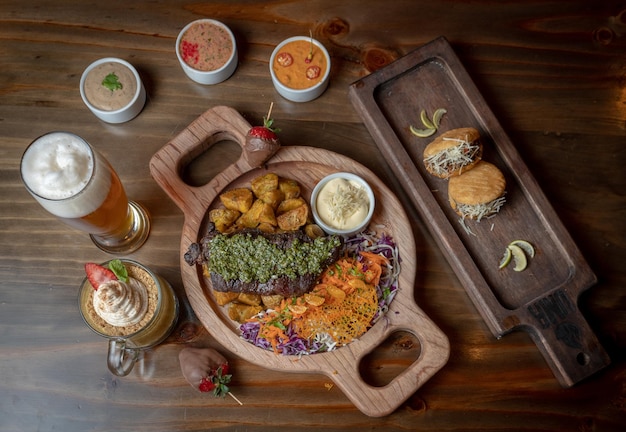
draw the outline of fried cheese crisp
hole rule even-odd
[[[497,213],[505,202],[506,182],[504,175],[495,165],[484,161],[479,161],[472,169],[465,172],[461,175],[450,178],[448,186],[448,194],[450,205],[461,217],[472,219],[479,221],[483,218]]]
[[[434,176],[445,179],[451,177],[460,175],[470,169],[481,160],[483,148],[478,130],[470,127],[449,130],[442,134],[424,148],[423,159],[426,170]]]

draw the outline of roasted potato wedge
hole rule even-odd
[[[239,293],[237,297],[238,302],[246,304],[252,306],[259,306],[261,303],[261,296],[257,294]]]
[[[284,199],[291,199],[300,197],[301,189],[299,185],[295,180],[280,178],[278,185],[279,190],[283,192],[284,196]]]
[[[269,173],[255,178],[251,181],[251,185],[252,191],[257,197],[261,197],[265,192],[278,189],[279,179],[278,175],[274,173]]]
[[[240,213],[244,213],[250,210],[254,200],[254,197],[251,190],[246,188],[236,188],[222,193],[219,197],[223,205],[228,209],[239,211]]]
[[[238,298],[239,294],[240,293],[225,292],[213,291],[216,301],[218,305],[222,306],[232,302]]]
[[[231,303],[228,309],[228,314],[229,318],[240,323],[244,323],[248,319],[257,314],[263,310],[262,306],[252,306],[240,303]]]
[[[264,192],[257,197],[268,204],[275,210],[282,201],[284,201],[285,197],[284,193],[278,189],[275,189]]]
[[[323,230],[316,224],[312,223],[310,223],[305,226],[304,232],[312,239],[315,239],[319,237],[323,237],[325,234]]]
[[[276,233],[277,229],[277,226],[275,225],[270,224],[266,223],[260,223],[256,228],[261,231],[267,233]]]
[[[259,199],[256,199],[249,211],[245,213],[238,219],[237,224],[247,228],[256,228],[260,223],[276,226],[277,224],[276,217],[273,208],[268,204]]]
[[[216,228],[219,232],[224,233],[228,231],[229,229],[241,215],[240,211],[226,208],[220,208],[216,209],[209,210],[209,217],[210,221],[214,223]]]
[[[303,198],[299,197],[297,198],[286,199],[280,203],[276,211],[276,215],[280,215],[296,208],[303,206],[307,206],[306,202]]]
[[[305,204],[279,215],[276,219],[279,228],[286,231],[291,231],[296,230],[303,226],[307,223],[309,215],[309,207]]]

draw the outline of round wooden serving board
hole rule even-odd
[[[218,342],[234,354],[263,367],[284,371],[322,373],[332,380],[363,413],[370,416],[383,416],[391,413],[447,362],[450,352],[448,339],[414,302],[415,267],[415,242],[407,215],[396,197],[369,169],[342,155],[322,149],[297,146],[280,148],[276,151],[247,149],[244,138],[251,125],[235,110],[229,107],[219,106],[208,110],[153,156],[150,163],[151,175],[184,213],[185,219],[182,234],[180,260],[183,284],[191,306],[202,323]],[[316,183],[328,174],[341,171],[351,172],[364,178],[373,188],[376,199],[376,208],[371,226],[392,236],[397,243],[402,262],[398,292],[387,313],[358,340],[330,352],[299,357],[278,355],[255,346],[241,339],[237,323],[229,319],[226,310],[215,302],[210,287],[210,281],[203,277],[200,266],[188,266],[182,257],[191,243],[199,241],[205,233],[207,210],[219,204],[219,193],[234,187],[249,187],[250,180],[264,173],[271,172],[299,182],[307,199]],[[415,335],[422,347],[419,358],[392,381],[383,387],[374,387],[363,381],[358,369],[360,360],[396,331],[407,331]],[[188,162],[222,140],[232,140],[242,147],[242,155],[238,160],[203,186],[195,187],[186,184],[181,178],[182,169]],[[265,160],[264,164],[258,166],[258,159]]]

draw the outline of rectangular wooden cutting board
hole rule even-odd
[[[351,85],[350,98],[388,163],[392,168],[492,333],[498,338],[517,328],[529,332],[561,385],[568,387],[598,371],[611,362],[577,307],[579,294],[596,283],[596,277],[512,143],[489,108],[445,38],[441,37]],[[460,127],[474,127],[480,132],[484,146],[483,159],[501,168],[507,182],[506,204],[496,216],[479,222],[466,220],[461,223],[460,218],[449,205],[446,180],[436,178],[427,172],[423,163],[423,149],[440,133]],[[514,272],[511,266],[500,270],[498,265],[507,245],[515,239],[527,240],[536,247],[536,254],[523,272]],[[409,126],[424,128],[420,120],[420,111],[425,109],[430,118],[438,108],[447,109],[437,133],[427,138],[420,138],[411,133]]]

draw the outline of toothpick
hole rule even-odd
[[[305,60],[305,63],[309,63],[312,61],[313,55],[313,37],[312,32],[313,31],[309,30],[310,34],[310,51],[308,55]]]
[[[266,118],[268,121],[271,117],[271,113],[273,108],[273,102],[271,102],[270,105],[268,113]]]
[[[235,396],[229,391],[228,394],[229,395],[237,402],[240,404],[238,405],[243,405],[243,403]]]

